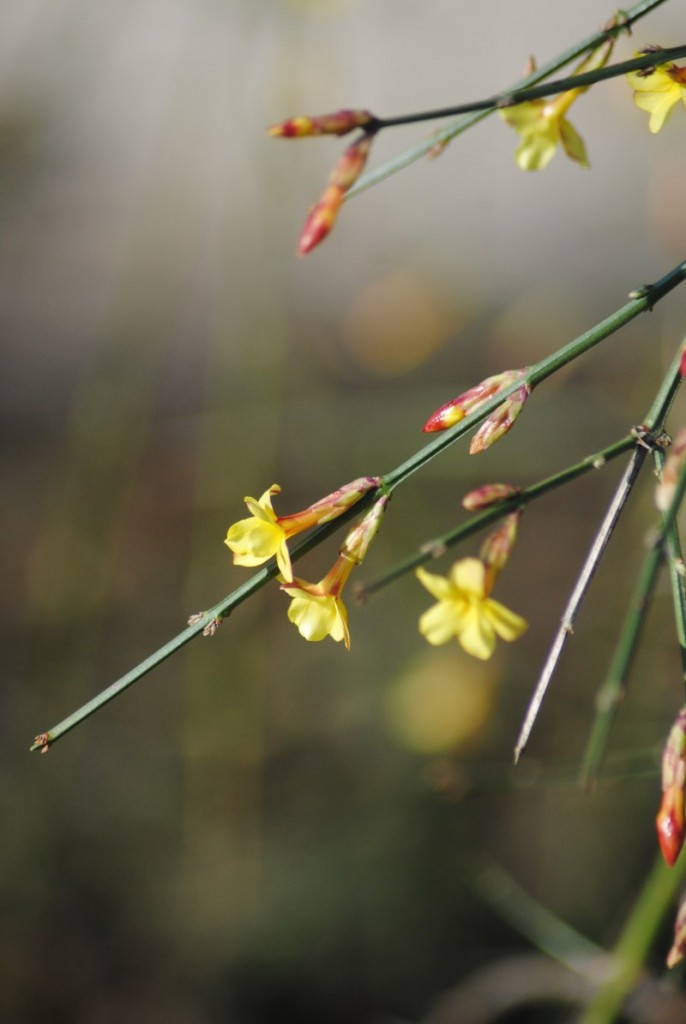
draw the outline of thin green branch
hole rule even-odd
[[[659,528],[644,559],[608,672],[596,698],[596,715],[581,766],[580,783],[587,788],[596,779],[617,709],[625,694],[629,670],[633,661],[642,629],[645,625],[646,613],[656,585],[659,570],[665,556],[665,541],[674,524],[677,513],[686,492],[686,463],[680,474],[674,496],[669,508],[664,514]]]
[[[681,857],[673,868],[669,868],[659,855],[636,901],[612,952],[614,968],[607,979],[603,982],[579,1019],[578,1024],[610,1024],[618,1020],[623,1004],[638,980],[648,954],[663,923],[666,913],[674,901],[686,875],[686,857]]]
[[[649,449],[648,437],[652,442],[653,432],[661,430],[680,383],[680,367],[682,352],[680,348],[660,386],[642,427],[645,436],[638,435],[637,446],[623,477],[618,486],[570,596],[558,629],[529,703],[515,747],[514,758],[516,764],[527,743],[552,677],[567,639],[572,635],[574,621],[589,585],[632,490]],[[609,719],[599,712],[597,723],[598,736],[603,724],[609,731]]]
[[[497,94],[489,98],[458,105],[389,118],[374,118],[368,131],[376,132],[384,128],[485,111],[490,112],[577,89],[584,89],[601,81],[619,77],[631,72],[645,70],[686,56],[686,45],[670,48],[654,48],[638,57],[625,61],[568,76],[564,78],[525,88],[519,88]]]
[[[514,382],[453,427],[438,435],[436,439],[383,478],[385,487],[390,491],[443,450],[483,420],[508,397],[526,383],[532,388],[618,330],[645,310],[651,310],[658,301],[686,279],[686,261],[679,264],[656,283],[640,287],[630,293],[630,301],[608,317],[574,340],[529,368],[525,375]]]
[[[45,751],[57,740],[119,695],[199,634],[212,632],[236,607],[277,575],[278,569],[275,562],[270,562],[214,606],[196,617],[191,625],[106,689],[50,730],[38,735],[30,749]],[[530,368],[526,380],[534,386],[645,311],[652,309],[655,304],[686,278],[686,262],[682,262],[654,284],[644,286],[632,293],[630,301],[605,320],[558,351]],[[522,384],[521,379],[483,405],[481,409],[435,439],[405,462],[382,478],[380,493],[390,493],[402,482],[481,421]],[[294,562],[315,547],[362,510],[370,506],[376,495],[370,491],[359,503],[338,519],[319,527],[292,548],[291,557]]]
[[[375,185],[415,162],[423,158],[435,147],[445,145],[473,125],[494,113],[494,107],[460,117],[457,121],[360,178],[344,197],[346,201],[350,198]],[[510,88],[509,93],[536,85],[573,61],[596,48],[609,39],[615,37],[667,1],[665,0],[644,0],[625,12],[622,21],[616,25],[598,31],[557,56],[517,82]]]
[[[419,550],[368,584],[358,588],[358,597],[363,601],[421,565],[441,555],[447,550],[475,534],[514,511],[521,510],[534,500],[607,463],[635,446],[637,441],[633,434],[629,434],[577,463],[522,490],[518,493],[472,517],[466,522],[424,543]]]

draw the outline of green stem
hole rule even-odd
[[[648,69],[686,56],[686,45],[667,49],[657,48],[630,60],[571,75],[561,79],[525,88],[518,88],[495,95],[489,98],[458,105],[389,118],[374,118],[371,129],[375,132],[388,127],[439,119],[446,117],[506,108],[574,90],[584,89],[598,82],[621,76],[630,72]]]
[[[457,121],[374,170],[361,177],[343,198],[347,200],[426,156],[434,147],[446,144],[470,127],[492,114],[494,107],[460,117]],[[643,0],[628,11],[621,23],[608,29],[600,30],[559,55],[513,85],[510,92],[527,88],[541,82],[574,60],[599,46],[607,40],[616,36],[665,2],[665,0]]]
[[[577,1024],[611,1024],[618,1019],[623,1004],[639,978],[646,958],[670,906],[673,902],[686,874],[686,857],[682,856],[673,868],[668,867],[659,855],[651,872],[632,910],[613,951],[615,968],[600,986],[579,1020]]]
[[[644,311],[652,309],[655,304],[686,278],[686,262],[682,262],[654,284],[645,286],[632,293],[631,301],[592,329],[529,369],[525,378],[519,380],[487,402],[478,411],[438,437],[405,462],[382,478],[380,492],[389,494],[402,482],[481,421],[526,380],[532,387],[614,332]],[[278,574],[278,567],[271,561],[242,585],[201,615],[183,631],[121,678],[50,730],[36,737],[30,750],[47,750],[54,742],[120,694],[199,634],[213,630],[236,607]],[[338,519],[319,527],[293,547],[291,557],[294,562],[320,543],[374,501],[376,495],[370,491],[359,503]]]
[[[581,571],[567,603],[562,619],[535,687],[515,747],[514,759],[516,764],[525,747],[565,644],[572,634],[574,620],[616,525],[629,497],[647,455],[649,442],[654,445],[653,434],[661,429],[681,381],[680,368],[682,353],[680,348],[660,386],[643,425],[637,433],[638,442],[630,463],[625,472],[582,567]],[[597,729],[601,728],[599,711]],[[609,731],[609,720],[604,720]]]
[[[686,279],[686,261],[678,265],[656,283],[644,286],[631,292],[629,302],[605,319],[561,349],[530,367],[524,376],[499,392],[495,396],[453,427],[439,434],[437,438],[383,478],[384,487],[390,491],[476,425],[484,419],[508,397],[526,383],[532,388],[622,327],[644,311],[652,309],[656,303],[675,287]]]
[[[596,778],[618,707],[626,691],[627,678],[637,647],[641,631],[645,623],[646,614],[657,580],[659,570],[665,555],[665,540],[674,525],[676,515],[686,492],[686,462],[679,477],[673,500],[663,517],[659,530],[643,563],[607,676],[597,695],[596,702],[597,712],[582,763],[579,781],[587,788]]]
[[[457,527],[424,543],[420,549],[369,584],[358,589],[359,599],[364,600],[421,565],[514,511],[521,510],[534,500],[592,470],[600,467],[635,446],[637,440],[633,434],[629,434],[598,452],[569,467],[522,490],[515,495],[489,508]]]

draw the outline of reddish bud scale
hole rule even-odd
[[[521,488],[508,484],[494,483],[484,485],[466,494],[462,500],[462,505],[466,510],[471,512],[483,510],[517,495],[521,492]]]
[[[686,954],[686,899],[682,898],[677,914],[674,930],[674,939],[673,944],[667,956],[667,967],[672,968],[682,960]]]
[[[686,377],[686,348],[682,353],[680,362],[679,373],[682,378]]]
[[[340,188],[344,192],[351,188],[362,172],[366,164],[372,141],[372,137],[368,135],[363,135],[347,147],[329,175],[328,185]]]
[[[268,128],[268,135],[275,137],[293,138],[318,136],[328,134],[342,136],[357,128],[365,127],[375,119],[369,110],[361,110],[343,109],[329,114],[309,117],[303,116],[292,118]]]
[[[665,860],[670,867],[674,865],[682,848],[686,833],[686,705],[680,711],[670,731],[662,756],[662,800],[656,820],[656,825],[659,844]]]
[[[335,222],[343,197],[342,190],[334,186],[329,186],[321,198],[310,211],[301,233],[298,245],[298,254],[305,255],[320,243],[330,232]]]
[[[454,399],[442,406],[431,415],[422,428],[423,432],[437,432],[450,428],[460,421],[465,417],[465,413],[458,403],[459,399]]]
[[[683,845],[685,831],[684,808],[684,796],[683,791],[677,787],[670,787],[663,795],[660,809],[656,818],[656,826],[659,845],[666,863],[671,867],[675,864]]]
[[[372,136],[364,134],[347,148],[330,173],[326,190],[309,214],[300,236],[298,251],[301,255],[305,255],[315,247],[329,234],[333,227],[346,191],[355,183],[365,166],[372,142]]]

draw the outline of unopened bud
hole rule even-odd
[[[269,128],[267,134],[272,137],[297,138],[325,135],[333,135],[342,136],[357,128],[363,128],[371,124],[375,119],[370,111],[358,109],[343,109],[332,113],[316,116],[298,116],[274,125]]]
[[[670,449],[663,467],[660,479],[655,489],[655,504],[660,511],[665,512],[670,508],[675,493],[678,480],[686,454],[686,428],[681,430],[675,439]]]
[[[311,251],[316,246],[329,234],[333,227],[343,198],[343,192],[340,188],[329,186],[321,198],[310,211],[302,230],[298,244],[298,254],[304,255]]]
[[[517,495],[521,492],[521,488],[509,484],[497,483],[490,483],[477,488],[466,494],[462,500],[462,506],[468,511],[473,512],[483,510]]]
[[[384,512],[390,499],[390,495],[383,495],[374,504],[364,517],[357,522],[349,532],[340,553],[348,557],[357,564],[361,563],[365,557],[370,544],[378,532]]]
[[[518,526],[522,512],[519,510],[505,517],[497,529],[487,536],[480,550],[479,557],[486,567],[487,593],[491,590],[498,576],[505,566],[510,556],[517,538]]]
[[[683,845],[686,832],[686,798],[685,794],[686,776],[686,705],[680,711],[670,731],[662,756],[662,799],[656,822],[659,844],[666,862],[672,867],[675,863]]]
[[[531,388],[528,384],[524,384],[490,414],[473,437],[469,449],[470,454],[477,454],[487,449],[508,432],[514,424],[531,392]]]
[[[346,149],[330,173],[326,190],[310,212],[301,233],[298,245],[298,252],[304,256],[320,243],[332,230],[345,194],[352,186],[364,169],[372,142],[372,135],[363,134]]]
[[[526,369],[506,371],[488,378],[443,405],[433,413],[423,426],[423,432],[437,432],[453,426],[460,421],[468,414],[475,411],[488,400],[522,377]]]
[[[671,968],[675,966],[683,959],[686,954],[686,898],[682,898],[678,910],[674,930],[674,940],[666,961],[667,967]]]

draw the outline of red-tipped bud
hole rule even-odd
[[[364,169],[371,146],[372,136],[364,134],[348,146],[330,173],[327,187],[323,195],[310,212],[300,236],[298,251],[301,255],[307,254],[329,234],[333,227],[345,193],[355,182]]]
[[[343,198],[343,192],[340,188],[329,186],[321,198],[310,211],[302,230],[298,244],[298,254],[304,255],[311,251],[316,246],[329,234],[333,227]]]
[[[268,129],[267,134],[272,137],[297,138],[325,135],[333,135],[342,136],[358,128],[365,128],[375,120],[370,111],[366,110],[343,109],[332,113],[316,116],[298,116],[274,125]]]
[[[686,954],[686,898],[682,898],[677,914],[674,930],[674,940],[666,961],[667,967],[671,968],[675,966],[683,959]]]
[[[656,822],[659,844],[666,862],[673,867],[683,846],[686,830],[686,705],[680,711],[669,734],[662,756],[662,799]]]
[[[468,414],[475,411],[489,399],[517,380],[525,373],[526,369],[506,371],[488,378],[443,405],[432,414],[423,426],[423,432],[436,432],[453,426],[464,418]]]
[[[656,818],[656,827],[660,848],[666,862],[670,867],[675,864],[683,845],[685,832],[684,795],[682,787],[670,786],[663,794],[659,812]]]
[[[497,483],[490,483],[482,486],[466,494],[462,500],[462,506],[468,511],[473,512],[483,510],[508,499],[520,493],[521,488],[509,484]]]
[[[682,353],[680,362],[679,373],[682,378],[686,377],[686,348]]]
[[[499,406],[494,411],[484,422],[472,439],[469,450],[470,454],[477,454],[487,449],[508,432],[514,424],[531,392],[530,385],[524,384]]]
[[[666,512],[671,505],[675,493],[678,480],[686,453],[686,429],[682,429],[676,437],[671,447],[663,468],[660,479],[655,489],[655,504],[660,511]]]
[[[460,397],[449,401],[437,409],[428,419],[422,428],[423,432],[438,432],[449,428],[453,426],[464,418],[466,414],[460,403]]]

